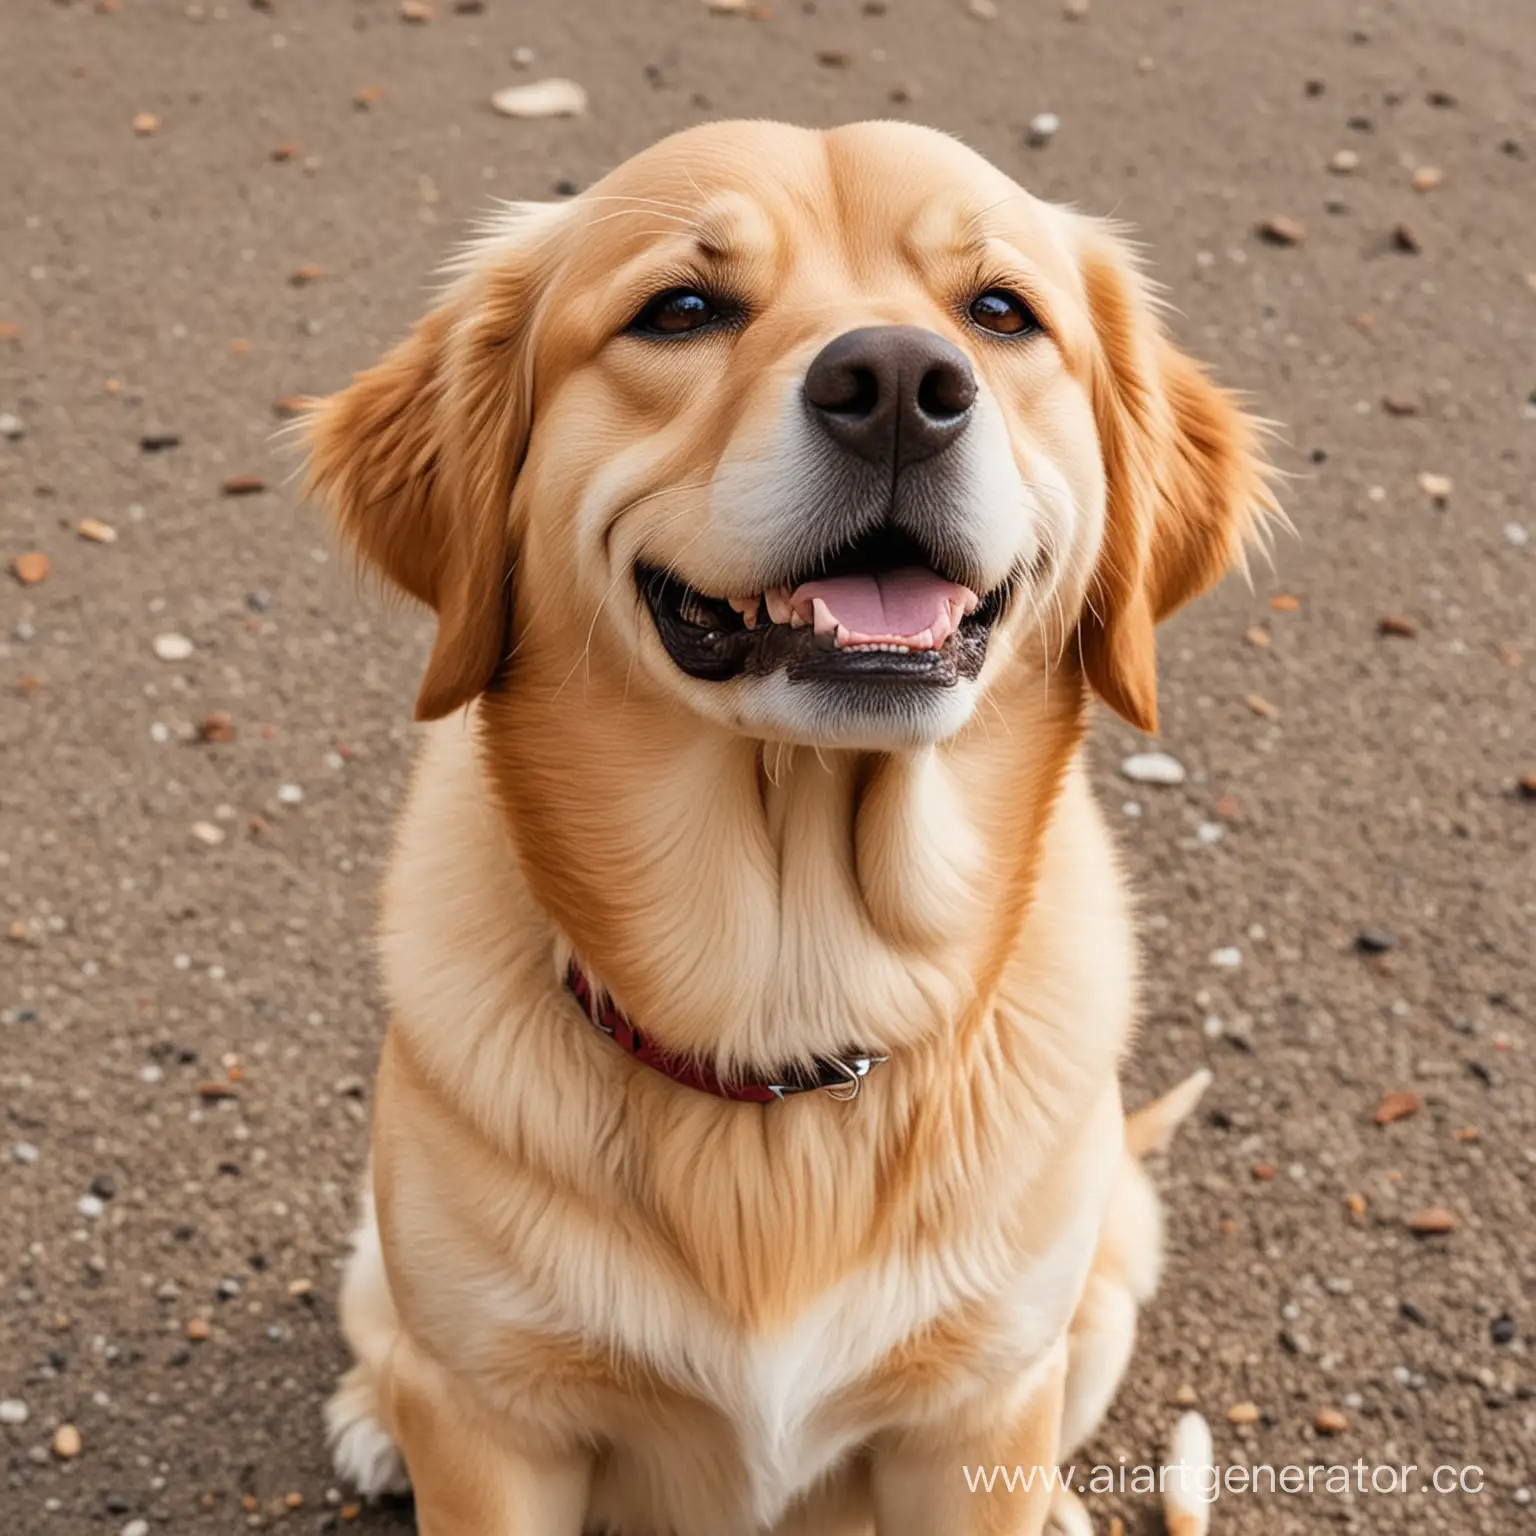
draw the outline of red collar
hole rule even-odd
[[[850,1100],[857,1096],[863,1079],[873,1066],[886,1061],[884,1056],[861,1054],[816,1058],[810,1067],[786,1067],[761,1080],[723,1080],[712,1068],[684,1057],[672,1055],[649,1043],[605,994],[598,994],[574,958],[567,969],[566,984],[592,1023],[629,1054],[675,1082],[732,1101],[770,1103],[795,1094],[825,1089],[832,1090],[832,1096]]]

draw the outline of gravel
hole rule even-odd
[[[1536,118],[1527,0],[1404,1],[1364,22],[1329,0],[1094,7],[1080,20],[1002,0],[991,22],[926,5],[773,2],[767,21],[656,0],[529,0],[402,26],[394,5],[73,4],[7,6],[0,83],[10,143],[48,150],[0,156],[0,417],[0,493],[0,1204],[0,1397],[30,1417],[0,1424],[4,1536],[282,1531],[408,1536],[409,1507],[349,1508],[328,1462],[320,1408],[344,1359],[335,1298],[367,1145],[368,1090],[384,1021],[370,941],[432,616],[369,601],[297,490],[286,418],[370,363],[418,317],[438,264],[489,202],[584,186],[660,132],[728,112],[828,122],[902,112],[959,134],[1038,192],[1132,224],[1182,340],[1277,423],[1282,497],[1299,534],[1158,631],[1160,741],[1098,714],[1089,752],[1141,913],[1143,1026],[1124,1073],[1131,1106],[1208,1064],[1217,1080],[1154,1173],[1168,1200],[1169,1261],[1110,1420],[1081,1461],[1155,1460],[1181,1406],[1206,1414],[1222,1461],[1478,1464],[1483,1496],[1375,1503],[1222,1498],[1219,1536],[1319,1536],[1400,1518],[1428,1536],[1528,1533],[1536,1424],[1530,1233],[1536,1229],[1536,908],[1536,616],[1531,599],[1530,405],[1536,226],[1529,162],[1500,148]],[[581,78],[587,111],[545,121],[504,118],[487,98],[529,68]],[[1154,1501],[1127,1494],[1090,1499],[1094,1527],[1150,1536]],[[1030,116],[1053,103],[1068,122],[1043,152],[1028,148]],[[1300,223],[1305,241],[1276,247],[1253,232],[1271,213]],[[1377,1126],[1386,1095],[1412,1092],[1420,1110]],[[1417,637],[1381,638],[1381,615],[1411,615]],[[1157,754],[1176,766],[1144,780],[1120,765]],[[1362,927],[1389,929],[1395,948],[1359,954]],[[6,573],[29,552],[47,561],[33,586]],[[63,1424],[82,1434],[74,1460],[51,1451]],[[173,429],[180,447],[145,453],[140,436]],[[1326,1408],[1349,1424],[1325,1444],[1314,1425]],[[88,517],[118,532],[109,545],[76,534]]]

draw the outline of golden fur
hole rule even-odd
[[[820,134],[757,122],[697,128],[646,151],[566,206],[511,209],[465,255],[439,305],[388,358],[314,411],[310,480],[363,560],[438,613],[438,635],[416,708],[428,729],[386,890],[381,947],[391,1017],[375,1107],[371,1200],[342,1300],[356,1362],[330,1410],[342,1467],[373,1492],[399,1479],[402,1451],[426,1536],[741,1536],[1035,1533],[1049,1516],[1046,1494],[970,1494],[961,1466],[1055,1462],[1064,1412],[1086,1434],[1069,1363],[1095,1331],[1094,1296],[1143,1298],[1155,1273],[1156,1203],[1124,1152],[1117,1073],[1135,1012],[1135,954],[1123,883],[1081,761],[1089,686],[1139,726],[1155,723],[1153,624],[1222,574],[1269,505],[1250,420],[1165,338],[1142,280],[1109,227],[1036,201],[953,140],[901,124],[862,124]],[[1025,594],[993,633],[973,715],[940,739],[882,748],[753,727],[742,697],[669,667],[629,574],[641,552],[710,590],[756,590],[720,488],[755,486],[805,358],[841,330],[875,322],[924,325],[962,346],[983,379],[1008,475],[1061,491],[1049,586]],[[571,954],[655,1040],[732,1072],[860,1047],[888,1054],[852,1104],[815,1093],[764,1107],[721,1101],[671,1083],[590,1030],[561,983]],[[753,296],[753,321],[728,339],[651,348],[620,334],[644,298],[699,271]],[[968,335],[949,298],[999,263],[1043,319],[1041,345],[1005,350]],[[1104,1399],[1123,1365],[1135,1306],[1110,1300],[1109,1355],[1091,1390]]]

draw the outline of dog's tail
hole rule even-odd
[[[1125,1146],[1131,1156],[1140,1161],[1150,1154],[1164,1149],[1179,1126],[1193,1111],[1214,1078],[1211,1072],[1203,1067],[1165,1094],[1125,1118]]]
[[[1163,1508],[1167,1536],[1208,1536],[1215,1470],[1212,1436],[1207,1422],[1198,1412],[1186,1412],[1177,1422],[1165,1456],[1163,1472]],[[1128,1153],[1138,1161],[1165,1148],[1178,1128],[1193,1111],[1213,1080],[1210,1070],[1200,1069],[1162,1096],[1126,1117],[1125,1142]]]
[[[1163,1470],[1163,1508],[1167,1536],[1207,1536],[1210,1528],[1210,1506],[1214,1496],[1215,1472],[1212,1436],[1206,1420],[1197,1412],[1191,1411],[1184,1414],[1176,1424],[1166,1455]]]

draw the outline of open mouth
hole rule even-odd
[[[992,629],[1005,608],[1010,586],[1007,581],[984,595],[936,570],[929,555],[902,531],[883,525],[795,579],[755,593],[714,596],[699,591],[668,572],[641,564],[636,567],[637,584],[651,611],[661,642],[676,665],[688,675],[714,682],[784,670],[791,681],[848,679],[946,687],[980,673]]]

